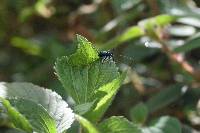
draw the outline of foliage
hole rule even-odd
[[[109,1],[103,0],[72,1],[44,0],[31,1],[25,0],[16,1],[10,0],[2,0],[0,6],[0,82],[0,117],[0,132],[5,133],[20,133],[27,132],[52,133],[130,133],[195,133],[200,131],[200,83],[199,53],[200,45],[199,27],[200,28],[199,0],[113,0]],[[99,51],[106,50],[114,55],[109,54],[104,57],[99,57]]]
[[[0,95],[3,107],[4,107],[5,112],[11,120],[15,127],[23,130],[27,132],[33,132],[31,131],[50,133],[60,132],[60,133],[69,128],[72,123],[74,120],[74,115],[71,110],[68,106],[66,102],[62,100],[62,99],[59,95],[54,92],[34,85],[29,83],[3,83],[2,81],[1,86],[1,93]]]
[[[107,108],[109,106],[121,83],[125,76],[121,76],[114,62],[108,62],[102,63],[101,60],[97,60],[98,58],[89,64],[89,59],[95,59],[96,55],[98,55],[97,51],[93,51],[96,49],[93,49],[90,43],[84,38],[78,35],[77,40],[79,44],[78,48],[76,52],[70,56],[64,56],[57,60],[55,67],[58,76],[63,85],[66,90],[72,97],[76,103],[77,105],[90,103],[93,104],[95,103],[96,105],[92,111],[85,115],[91,119],[89,120],[97,121],[103,114]],[[80,55],[80,53],[81,49],[82,51]],[[73,60],[73,63],[70,61]]]

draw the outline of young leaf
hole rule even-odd
[[[100,131],[103,133],[141,133],[140,129],[135,125],[127,120],[126,118],[119,116],[114,116],[112,117],[107,119],[100,123],[98,127],[99,127]]]
[[[142,124],[144,123],[146,119],[148,114],[148,110],[147,106],[143,103],[140,103],[138,104],[132,108],[131,108],[130,112],[130,116],[132,121],[137,123]]]
[[[158,15],[158,16],[146,19],[143,20],[138,23],[139,26],[144,30],[145,30],[147,35],[154,39],[155,39],[159,36],[160,32],[159,30],[156,30],[163,27],[175,21],[178,18],[175,16],[164,14],[160,14],[162,15]]]
[[[159,15],[155,17],[152,18],[152,21],[155,21],[156,24],[160,26],[164,26],[169,24],[173,22],[179,18],[178,16],[170,15],[166,14],[162,14],[160,15]]]
[[[77,115],[76,114],[76,118],[79,122],[84,128],[87,132],[88,133],[99,133],[99,132],[95,126],[86,119],[84,117]]]
[[[65,56],[58,59],[55,66],[56,73],[64,87],[68,93],[74,100],[78,106],[82,104],[90,103],[96,101],[96,107],[92,112],[88,113],[88,117],[95,121],[101,117],[107,108],[109,106],[121,83],[125,76],[121,76],[114,62],[107,61],[102,63],[101,60],[96,60],[98,53],[91,45],[87,40],[82,37],[78,36],[79,40],[79,46],[76,52],[69,56]],[[94,116],[96,117],[89,117]]]
[[[32,84],[30,83],[0,83],[0,97],[2,97],[8,100],[14,98],[21,99],[23,100],[20,100],[24,102],[28,100],[34,103],[36,107],[39,106],[40,110],[44,110],[40,108],[43,107],[48,113],[55,121],[56,129],[58,133],[60,133],[69,128],[73,122],[74,120],[74,114],[73,114],[71,109],[69,108],[68,107],[67,103],[64,101],[62,99],[59,95],[52,91]],[[25,105],[30,106],[29,108],[31,108],[31,106],[30,104],[26,105],[20,104],[22,107],[20,108],[27,108]],[[40,121],[44,124],[47,122],[45,121]],[[25,113],[22,110],[21,114]],[[10,100],[11,104],[14,104],[11,102]],[[46,115],[45,113],[44,117]],[[28,121],[30,120],[28,119],[27,119]]]
[[[90,42],[85,38],[79,35],[76,36],[77,40],[76,39],[78,47],[76,52],[73,54],[69,56],[69,58],[68,62],[72,65],[77,66],[91,64],[89,63],[93,62],[99,58],[98,55],[97,50],[92,47],[92,43]]]
[[[142,128],[142,133],[181,133],[181,126],[178,120],[175,118],[167,116],[162,116],[164,117],[159,118],[153,125],[147,128]]]

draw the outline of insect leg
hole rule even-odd
[[[104,58],[101,60],[101,64],[102,62],[103,64],[106,59],[106,57],[102,57]]]
[[[110,59],[113,63],[114,61],[114,60],[113,56],[109,56],[109,61]]]

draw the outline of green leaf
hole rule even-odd
[[[170,104],[175,101],[183,95],[184,95],[187,90],[187,87],[180,84],[175,84],[177,85],[173,85],[168,88],[161,91],[157,94],[151,98],[150,98],[146,104],[148,108],[149,112],[153,112],[157,110]]]
[[[133,27],[128,28],[123,34],[119,36],[119,42],[123,42],[127,40],[129,40],[133,38],[135,38],[139,36],[143,35],[143,31],[138,27],[137,26],[133,26]]]
[[[56,73],[59,79],[63,85],[69,95],[73,98],[77,105],[89,103],[96,101],[96,105],[94,110],[88,112],[86,118],[90,118],[89,120],[93,121],[97,121],[103,114],[110,104],[113,98],[121,84],[125,76],[119,73],[115,63],[107,61],[103,63],[100,59],[96,60],[98,55],[97,50],[92,47],[90,43],[84,43],[87,41],[83,37],[77,36],[82,41],[79,41],[79,46],[76,52],[68,57],[69,56],[65,56],[58,59],[55,66]]]
[[[34,5],[35,12],[42,16],[42,17],[49,18],[53,13],[48,7],[47,5],[51,2],[47,0],[38,0]]]
[[[130,122],[125,118],[120,116],[115,116],[111,117],[107,119],[100,123],[98,127],[99,127],[100,131],[103,133],[141,133],[141,132],[137,126]]]
[[[68,62],[72,65],[77,66],[83,65],[87,65],[93,62],[99,58],[97,50],[92,47],[92,43],[90,42],[85,38],[79,35],[76,36],[77,38],[76,42],[78,46],[77,50],[74,54],[70,55]]]
[[[164,116],[160,118],[155,122],[154,123],[152,126],[146,128],[142,128],[142,132],[145,133],[181,133],[181,126],[178,120],[175,118],[167,116]]]
[[[80,104],[74,107],[74,112],[77,114],[82,115],[89,111],[94,105],[94,103],[97,101],[95,100],[92,102]]]
[[[11,119],[15,126],[28,132],[32,132],[32,130],[31,129],[30,131],[22,126],[23,125],[27,123],[29,124],[30,128],[30,129],[34,128],[32,129],[37,132],[52,133],[56,133],[56,126],[55,121],[41,105],[37,104],[36,103],[29,100],[16,98],[10,98],[7,100],[3,100],[3,103],[6,108]],[[11,104],[9,104],[8,100],[9,100]],[[23,116],[21,117],[18,116]],[[16,109],[18,110],[15,110]]]
[[[38,42],[28,39],[27,39],[20,37],[13,37],[11,40],[11,44],[15,47],[22,49],[23,51],[31,55],[42,56],[42,48],[38,43]]]
[[[196,35],[188,39],[185,43],[185,44],[174,49],[175,52],[188,52],[192,50],[200,47],[200,33],[197,33]]]
[[[108,50],[116,47],[122,43],[123,43],[132,39],[138,38],[139,37],[143,35],[144,35],[144,33],[142,29],[140,27],[136,26],[131,26],[133,27],[130,27],[120,35],[118,36],[117,36],[111,40],[104,44],[103,43],[103,47],[100,49],[107,50]]]
[[[151,18],[145,19],[139,22],[138,24],[141,28],[141,29],[145,30],[145,33],[149,36],[154,39],[158,37],[159,35],[160,34],[161,34],[159,30],[157,30],[158,27],[158,29],[163,27],[175,21],[178,18],[175,16],[164,14],[162,14]]]
[[[158,15],[158,16],[146,19],[143,20],[138,23],[138,25],[129,27],[126,31],[124,31],[121,35],[117,36],[103,45],[104,46],[100,49],[108,50],[116,47],[125,42],[129,41],[129,40],[137,38],[142,36],[145,35],[144,29],[145,30],[146,30],[148,35],[152,37],[156,36],[155,35],[155,26],[162,27],[171,23],[175,21],[178,17],[170,15],[164,14],[160,15]]]
[[[178,17],[176,16],[166,14],[162,14],[157,16],[153,18],[152,19],[153,22],[155,18],[155,23],[159,26],[164,26],[169,24],[175,21],[175,19],[176,21]]]
[[[68,57],[64,56],[65,57],[62,57],[57,60],[55,68],[57,73],[56,73],[59,78],[59,79],[70,96],[74,99],[77,104],[81,104],[91,102],[97,98],[96,96],[96,92],[97,92],[99,88],[110,82],[119,76],[118,70],[114,62],[108,62],[102,63],[101,61],[97,61],[87,66],[75,66],[71,65],[68,61]]]
[[[78,115],[76,115],[76,118],[79,122],[84,128],[87,132],[88,133],[99,133],[99,132],[95,126],[93,124],[83,117]]]
[[[105,85],[98,89],[97,94],[96,92],[96,96],[100,98],[100,99],[95,108],[87,113],[86,112],[86,116],[90,121],[94,121],[95,122],[99,120],[105,112],[110,105],[119,88],[123,81],[126,75],[126,73],[124,73],[116,79],[109,83]]]
[[[7,110],[9,117],[10,115],[11,120],[17,128],[19,128],[29,133],[32,133],[33,131],[32,127],[28,120],[13,107],[12,106],[9,101],[2,98],[0,98],[1,101],[3,105]]]
[[[66,102],[62,100],[62,99],[57,93],[53,92],[50,90],[34,85],[30,83],[0,83],[0,97],[2,97],[9,100],[14,98],[19,99],[21,103],[22,102],[27,103],[27,99],[30,103],[31,104],[19,104],[20,108],[24,109],[29,107],[30,108],[33,106],[37,107],[38,111],[36,114],[39,115],[39,111],[44,110],[46,110],[51,117],[55,120],[55,124],[57,132],[60,133],[69,128],[74,120],[74,115],[71,110],[68,106]],[[41,122],[36,124],[44,124],[48,123],[48,122],[41,119],[39,120],[38,118],[34,118],[35,122],[37,120]],[[21,110],[23,111],[18,110],[21,114],[25,113],[26,110]],[[44,112],[43,117],[47,116],[45,112],[46,111],[42,111]],[[29,119],[27,118],[30,124],[31,123]],[[36,125],[31,125],[35,128]],[[10,101],[12,105],[14,103]],[[19,108],[18,105],[17,108]]]
[[[132,108],[131,108],[130,112],[130,116],[132,121],[137,123],[142,124],[144,123],[148,115],[148,110],[147,106],[143,103],[140,103],[138,104]]]

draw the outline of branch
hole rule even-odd
[[[180,65],[182,69],[191,75],[195,80],[200,81],[200,71],[196,69],[184,59],[184,58],[181,54],[173,52],[168,46],[162,39],[158,39],[157,41],[161,44],[163,52],[167,54],[170,59]]]

